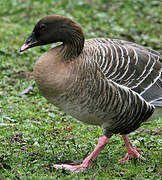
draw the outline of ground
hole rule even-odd
[[[162,2],[155,0],[122,0],[124,1],[114,0],[109,1],[103,0],[90,0],[92,1],[82,0],[77,1],[73,0],[62,0],[58,1],[54,0],[42,0],[38,1],[30,0],[4,0],[0,2],[0,70],[0,179],[75,179],[96,179],[135,179],[141,180],[146,179],[160,179],[162,168],[160,165],[161,160],[161,127],[162,117],[154,121],[148,122],[132,133],[129,136],[135,146],[143,150],[142,154],[145,160],[132,159],[127,163],[118,163],[118,160],[126,154],[126,150],[122,138],[118,135],[113,136],[108,144],[90,169],[86,172],[74,174],[64,170],[57,170],[53,168],[52,164],[83,158],[92,151],[96,144],[98,137],[102,135],[102,129],[98,127],[87,125],[77,121],[49,103],[40,95],[32,76],[32,70],[35,62],[39,56],[52,46],[51,45],[30,49],[20,56],[19,49],[31,32],[37,20],[44,16],[51,14],[57,14],[66,16],[75,19],[82,27],[86,38],[101,37],[105,37],[129,40],[145,46],[151,47],[156,50],[162,53],[162,15],[161,11],[162,7]]]

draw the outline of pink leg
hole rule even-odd
[[[137,152],[141,152],[142,151],[138,148],[135,148],[131,143],[129,139],[126,135],[122,135],[123,139],[124,139],[125,145],[127,149],[128,152],[127,155],[123,158],[118,161],[121,162],[129,160],[130,156],[131,157],[141,158],[141,155]]]
[[[98,143],[96,147],[92,153],[85,159],[84,160],[81,165],[74,165],[76,166],[65,164],[57,165],[59,164],[54,165],[55,168],[59,168],[63,169],[70,170],[73,172],[78,172],[86,170],[87,168],[91,166],[92,162],[96,159],[99,154],[109,141],[109,138],[105,137],[107,136],[103,136],[99,138]]]

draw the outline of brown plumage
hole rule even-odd
[[[87,123],[103,127],[104,131],[104,136],[100,137],[98,145],[91,155],[86,158],[81,165],[77,166],[63,165],[55,165],[56,168],[65,168],[74,171],[85,169],[90,166],[92,162],[107,143],[112,135],[118,133],[122,135],[129,154],[121,161],[127,160],[130,156],[140,157],[139,153],[139,149],[133,147],[128,139],[127,134],[137,129],[141,123],[152,117],[159,117],[162,113],[162,58],[159,53],[151,49],[126,41],[113,39],[100,38],[85,40],[82,30],[78,24],[68,18],[56,15],[51,15],[40,20],[36,25],[31,35],[21,49],[23,51],[31,47],[58,42],[62,42],[62,44],[48,51],[41,56],[35,64],[34,75],[36,82],[41,93],[52,103],[79,120]]]

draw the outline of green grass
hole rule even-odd
[[[54,0],[4,0],[0,2],[0,68],[0,179],[58,179],[75,180],[79,179],[86,180],[93,179],[97,180],[108,179],[145,180],[158,179],[162,176],[161,141],[160,125],[162,121],[162,118],[149,122],[144,125],[137,131],[130,134],[130,139],[139,147],[143,150],[143,154],[145,161],[133,159],[128,163],[119,164],[118,159],[122,158],[126,152],[122,139],[119,135],[112,136],[110,143],[105,148],[93,165],[87,172],[76,174],[69,173],[68,171],[58,170],[52,168],[52,164],[67,160],[81,159],[94,149],[98,137],[102,135],[102,129],[94,126],[86,125],[74,119],[47,102],[39,93],[34,81],[28,75],[32,70],[35,62],[39,56],[52,46],[49,45],[44,47],[39,47],[28,50],[22,55],[19,54],[19,49],[31,32],[37,20],[44,16],[51,14],[58,14],[73,18],[82,25],[86,38],[99,37],[106,37],[122,39],[133,41],[143,45],[148,46],[162,53],[162,15],[161,11],[162,7],[162,3],[157,0],[125,0],[121,1],[113,0],[109,1],[103,0],[78,0],[62,0],[58,1]],[[18,95],[31,84],[35,88],[27,94],[22,96]]]

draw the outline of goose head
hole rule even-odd
[[[20,52],[22,52],[30,48],[37,46],[45,45],[58,42],[62,42],[63,43],[63,47],[66,47],[66,50],[70,52],[65,53],[66,55],[70,53],[71,55],[70,51],[72,51],[74,56],[78,56],[81,52],[83,48],[84,44],[84,36],[80,26],[75,22],[72,19],[65,17],[57,15],[50,15],[45,17],[38,21],[38,22],[35,26],[31,34],[28,38],[25,44],[21,47]]]

